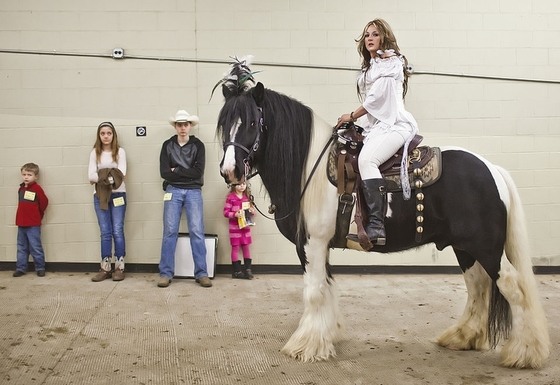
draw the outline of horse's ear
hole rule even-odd
[[[256,103],[259,107],[262,107],[262,105],[264,97],[264,85],[260,82],[258,82],[254,88],[253,91],[253,97]]]
[[[232,90],[225,84],[222,85],[222,90],[223,96],[224,96],[226,100],[235,95],[235,91]]]

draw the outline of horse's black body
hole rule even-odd
[[[503,201],[501,200],[492,175],[484,163],[476,156],[463,150],[447,150],[442,152],[442,174],[437,183],[423,189],[425,197],[423,203],[425,207],[422,238],[421,244],[435,243],[439,251],[448,246],[453,246],[463,273],[477,261],[483,266],[493,280],[497,279],[506,236],[507,212]],[[415,199],[404,200],[401,193],[394,193],[391,202],[392,217],[386,218],[387,242],[385,246],[376,246],[373,251],[386,253],[411,249],[419,245],[415,240]]]
[[[513,181],[506,171],[463,149],[451,148],[442,150],[442,174],[437,183],[424,188],[424,228],[420,244],[416,240],[416,200],[404,200],[402,193],[390,193],[389,212],[385,222],[387,237],[387,245],[374,247],[373,252],[388,253],[402,251],[433,242],[440,251],[449,245],[453,248],[465,277],[469,298],[465,311],[458,324],[448,329],[438,341],[441,345],[456,349],[479,349],[496,345],[500,337],[510,338],[502,351],[503,365],[518,367],[539,367],[549,354],[549,343],[545,317],[537,295],[528,252],[522,207]],[[264,87],[260,82],[252,87],[252,74],[244,62],[237,62],[222,86],[225,102],[219,116],[217,129],[224,143],[224,157],[220,165],[222,174],[228,184],[243,179],[253,170],[258,172],[274,206],[277,225],[282,234],[295,244],[305,275],[304,301],[305,309],[299,327],[283,349],[286,354],[306,361],[325,359],[334,354],[334,343],[338,338],[340,326],[338,309],[328,262],[328,245],[335,232],[337,191],[329,182],[325,171],[327,159],[321,155],[333,129],[300,102]]]

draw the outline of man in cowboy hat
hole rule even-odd
[[[191,128],[198,124],[199,118],[183,110],[179,110],[174,117],[170,118],[169,122],[175,129],[177,134],[164,142],[160,154],[160,173],[163,180],[164,197],[163,234],[161,256],[159,265],[160,277],[158,287],[168,287],[174,275],[175,263],[175,253],[179,230],[180,220],[183,208],[185,209],[190,241],[194,263],[194,272],[197,283],[204,287],[211,287],[212,283],[208,276],[206,262],[206,251],[203,215],[203,201],[201,191],[204,182],[205,156],[205,145],[193,135],[189,135]]]

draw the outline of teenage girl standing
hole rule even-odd
[[[96,140],[93,149],[90,154],[88,173],[90,183],[95,185],[94,206],[100,228],[101,246],[101,268],[91,281],[98,282],[112,277],[114,281],[120,281],[124,279],[124,258],[126,254],[124,231],[124,219],[127,205],[125,184],[124,180],[127,170],[126,154],[123,148],[119,146],[116,129],[111,122],[103,122],[98,126]],[[113,243],[114,241],[115,269],[111,268]]]

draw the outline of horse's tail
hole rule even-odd
[[[529,249],[529,243],[522,204],[515,184],[509,173],[501,167],[495,166],[499,172],[507,188],[507,195],[505,196],[507,209],[507,219],[506,238],[504,248],[507,259],[513,266],[515,270],[520,271],[524,277],[527,274],[532,275],[532,270]],[[495,280],[492,281],[488,325],[488,337],[489,343],[492,348],[496,347],[500,340],[508,338],[512,325],[511,308],[509,303],[499,289]]]
[[[510,202],[508,210],[507,225],[507,230],[505,246],[506,256],[513,266],[519,271],[523,273],[529,273],[529,276],[532,276],[532,263],[530,254],[529,239],[528,239],[525,216],[521,200],[518,193],[517,188],[510,174],[503,168],[496,166],[507,186]]]

